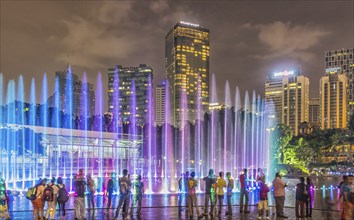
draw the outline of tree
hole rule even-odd
[[[352,147],[354,140],[354,114],[352,114],[349,121],[348,125],[349,133],[350,133],[349,136],[348,140],[350,144],[350,151],[349,149],[350,157],[350,162],[351,164],[353,160],[353,156]]]
[[[292,132],[289,126],[282,124],[278,124],[275,128],[274,133],[273,140],[273,146],[274,158],[278,160],[278,163],[284,163],[286,159],[287,158],[288,158],[291,153],[291,152],[286,150],[289,148],[289,143],[292,138]]]

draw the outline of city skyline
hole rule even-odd
[[[118,63],[127,66],[136,66],[144,62],[155,70],[154,85],[159,84],[165,77],[164,64],[164,36],[173,25],[181,20],[199,24],[210,29],[210,74],[216,75],[219,97],[222,101],[224,82],[229,79],[231,89],[238,85],[242,92],[254,90],[264,96],[264,83],[269,72],[298,67],[309,77],[311,84],[311,97],[319,97],[318,79],[325,74],[325,52],[345,48],[353,48],[353,2],[254,2],[248,3],[234,2],[188,2],[178,3],[165,1],[151,2],[91,2],[64,2],[5,2],[1,1],[1,43],[0,72],[4,74],[5,80],[16,79],[22,73],[28,83],[33,76],[40,85],[42,74],[47,72],[50,85],[54,84],[55,71],[64,69],[69,62],[74,72],[81,78],[83,72],[87,71],[88,81],[96,86],[95,80],[98,72],[102,73],[104,83],[107,79],[106,69]],[[334,17],[328,16],[334,11],[342,11]],[[340,32],[341,40],[337,39]],[[29,85],[25,84],[27,90]]]

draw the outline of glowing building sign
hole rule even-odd
[[[330,68],[326,68],[326,73],[332,74],[335,73],[339,72],[341,69],[341,67],[334,67]]]
[[[276,72],[273,74],[275,78],[276,77],[281,77],[285,76],[294,75],[295,73],[292,69],[292,71],[285,70],[287,71]]]
[[[187,22],[181,21],[180,22],[180,23],[186,25],[195,27],[199,27],[199,24],[195,24]]]

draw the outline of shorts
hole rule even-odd
[[[43,209],[44,207],[44,203],[42,199],[42,198],[39,197],[34,200],[32,202],[34,209]]]
[[[260,200],[258,204],[258,210],[264,210],[268,211],[269,210],[268,201],[269,200]]]
[[[3,205],[0,205],[0,218],[7,218],[5,219],[9,218],[8,208],[7,204]]]

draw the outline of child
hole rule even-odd
[[[263,175],[262,180],[260,183],[260,199],[258,204],[258,208],[259,214],[258,219],[262,219],[263,213],[265,209],[266,212],[266,219],[269,219],[269,213],[268,200],[268,196],[269,188],[265,183],[265,175],[264,177]]]

